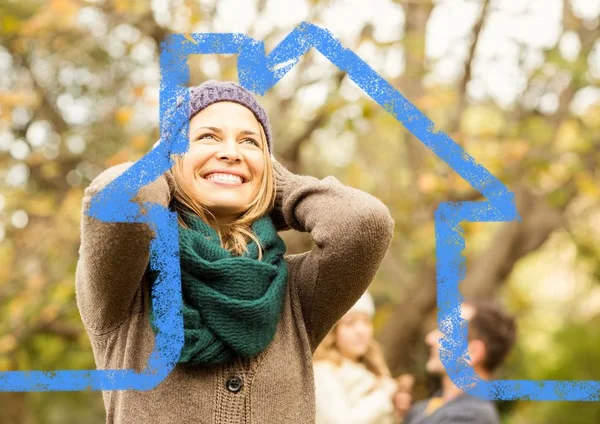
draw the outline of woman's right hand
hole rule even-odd
[[[409,374],[405,374],[396,378],[397,385],[397,389],[392,398],[392,400],[397,417],[404,420],[412,404],[412,390],[414,382],[414,377]]]
[[[173,198],[175,189],[175,182],[171,169],[169,169],[164,174],[167,181],[169,188],[171,200]],[[153,150],[163,141],[160,137],[153,145],[151,149],[149,150]]]

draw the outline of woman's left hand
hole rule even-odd
[[[290,230],[291,226],[287,222],[282,211],[283,202],[285,201],[284,194],[284,189],[291,181],[295,175],[284,167],[283,165],[276,160],[274,156],[271,156],[271,160],[273,164],[273,176],[275,180],[276,193],[275,196],[275,203],[273,208],[270,213],[270,216],[277,231],[283,231]]]
[[[396,414],[399,418],[405,418],[411,406],[412,402],[412,395],[409,393],[401,391],[397,391],[393,397],[393,401],[394,407]]]
[[[406,416],[411,406],[412,402],[412,387],[414,383],[414,376],[406,374],[395,379],[398,384],[396,391],[392,397],[392,402],[393,402],[395,411],[397,416],[402,419]]]

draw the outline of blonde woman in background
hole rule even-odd
[[[355,305],[346,313],[327,335],[314,354],[314,366],[316,397],[316,424],[389,424],[401,422],[400,418],[409,407],[410,397],[391,376],[378,343],[373,338],[373,320],[375,309],[373,299],[366,291]],[[396,409],[393,400],[394,396],[397,396]]]

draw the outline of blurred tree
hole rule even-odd
[[[470,152],[477,149],[472,144],[492,142],[502,146],[502,151],[494,151],[498,165],[487,167],[515,191],[518,209],[523,221],[501,225],[484,249],[467,256],[467,275],[462,284],[464,296],[492,297],[506,280],[519,260],[542,246],[553,232],[565,226],[564,212],[580,194],[578,179],[595,179],[600,151],[600,139],[589,137],[585,143],[584,153],[577,156],[556,148],[560,142],[562,129],[572,125],[579,131],[590,131],[581,120],[573,116],[569,108],[576,93],[588,85],[597,85],[597,80],[590,76],[587,64],[599,35],[597,22],[591,24],[575,16],[568,0],[563,0],[563,31],[575,31],[582,43],[577,63],[568,63],[560,56],[558,44],[545,52],[545,61],[531,73],[520,98],[512,109],[504,110],[495,105],[469,102],[466,89],[470,81],[480,35],[490,13],[489,0],[481,1],[480,13],[471,31],[471,41],[461,77],[453,95],[455,102],[447,112],[447,131]],[[422,317],[431,313],[436,306],[434,261],[421,260],[423,265],[408,280],[409,289],[403,301],[397,305],[382,333],[382,338],[391,367],[396,372],[407,371],[414,360],[411,351],[423,338]],[[528,107],[526,100],[533,90],[542,84],[549,91],[536,94],[538,98],[549,93],[558,95],[558,108],[552,113],[541,116],[539,106]],[[568,156],[570,162],[563,178],[550,189],[539,189],[540,179],[554,164],[564,162]],[[504,116],[505,124],[487,137],[481,133],[490,117],[471,118],[486,109],[490,110],[489,115]],[[446,184],[446,190],[439,188],[448,198],[439,200],[476,200],[478,195],[463,189],[458,192],[450,184]],[[426,2],[402,2],[407,14],[414,13],[414,8],[421,8],[421,16],[430,12],[430,5]],[[407,70],[402,78],[414,76],[415,80],[402,82],[408,87],[421,86],[424,73]],[[540,128],[530,126],[538,122],[547,131],[538,144],[525,145],[523,141],[534,137]],[[429,202],[430,211],[425,216],[429,221],[438,202]],[[566,76],[570,82],[563,87],[557,84],[555,80]],[[419,227],[421,223],[410,217],[409,225]],[[467,236],[474,224],[465,224]],[[418,28],[424,38],[426,24]],[[410,233],[408,227],[401,230]],[[418,70],[422,65],[413,65]]]
[[[73,284],[79,244],[80,204],[84,187],[103,169],[123,161],[140,159],[158,138],[159,44],[171,32],[227,32],[231,4],[216,1],[138,2],[128,1],[32,0],[0,2],[0,329],[0,370],[94,369],[92,353],[76,307]],[[357,29],[340,31],[342,43],[359,55],[514,192],[523,221],[503,224],[465,223],[467,276],[462,285],[465,295],[505,298],[516,311],[532,318],[536,301],[517,285],[528,275],[534,283],[547,266],[531,260],[537,255],[553,262],[552,253],[569,246],[575,249],[578,274],[593,287],[600,279],[599,213],[600,105],[597,101],[582,112],[573,107],[582,92],[599,87],[599,71],[591,69],[600,56],[598,20],[576,14],[569,0],[563,0],[562,24],[554,45],[540,52],[539,59],[531,66],[532,47],[522,40],[512,40],[525,79],[517,99],[507,106],[490,95],[476,97],[470,89],[478,82],[477,65],[483,63],[483,41],[487,25],[502,6],[488,0],[465,2],[478,8],[466,39],[459,75],[449,82],[435,81],[436,66],[446,58],[434,59],[427,53],[432,41],[428,33],[436,13],[448,4],[423,0],[389,0],[386,7],[403,15],[404,26],[391,36],[381,36],[379,22],[366,16]],[[277,157],[293,171],[322,177],[331,174],[384,200],[396,220],[395,238],[372,289],[378,302],[377,330],[394,373],[413,371],[423,382],[423,334],[435,321],[435,262],[433,214],[440,202],[483,200],[471,188],[350,81],[348,77],[312,50],[261,100],[271,115]],[[0,422],[5,423],[104,422],[104,412],[100,393],[0,393]],[[557,350],[557,360],[541,361],[539,351],[525,340],[510,363],[509,372],[516,378],[550,378],[557,369],[566,369],[560,378],[575,378],[586,375],[578,354]],[[301,21],[294,12],[278,10],[276,1],[259,0],[250,7],[251,23],[234,29],[264,41],[268,52]],[[573,324],[564,310],[548,345],[558,349],[562,340],[592,351],[597,335],[592,332],[600,307],[587,301],[588,315]],[[201,55],[189,57],[190,85],[212,78],[237,79],[235,55]],[[525,403],[506,407],[516,422],[536,422],[534,416],[565,417],[576,408]],[[327,27],[338,1],[309,2],[302,19]],[[312,245],[307,235],[284,233],[290,254],[306,250]],[[575,58],[564,57],[560,42],[567,36],[578,39],[579,48]],[[578,409],[591,418],[599,409],[589,404]],[[525,325],[525,336],[539,331],[539,319],[537,325]],[[350,28],[349,14],[338,17]],[[517,13],[536,14],[535,8]]]

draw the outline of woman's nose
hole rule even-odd
[[[217,154],[218,158],[225,161],[232,162],[241,162],[241,156],[238,150],[238,146],[236,142],[227,141],[220,144],[220,148]]]
[[[371,329],[368,325],[364,325],[360,327],[359,326],[358,332],[361,336],[366,337],[370,335],[371,333]]]

